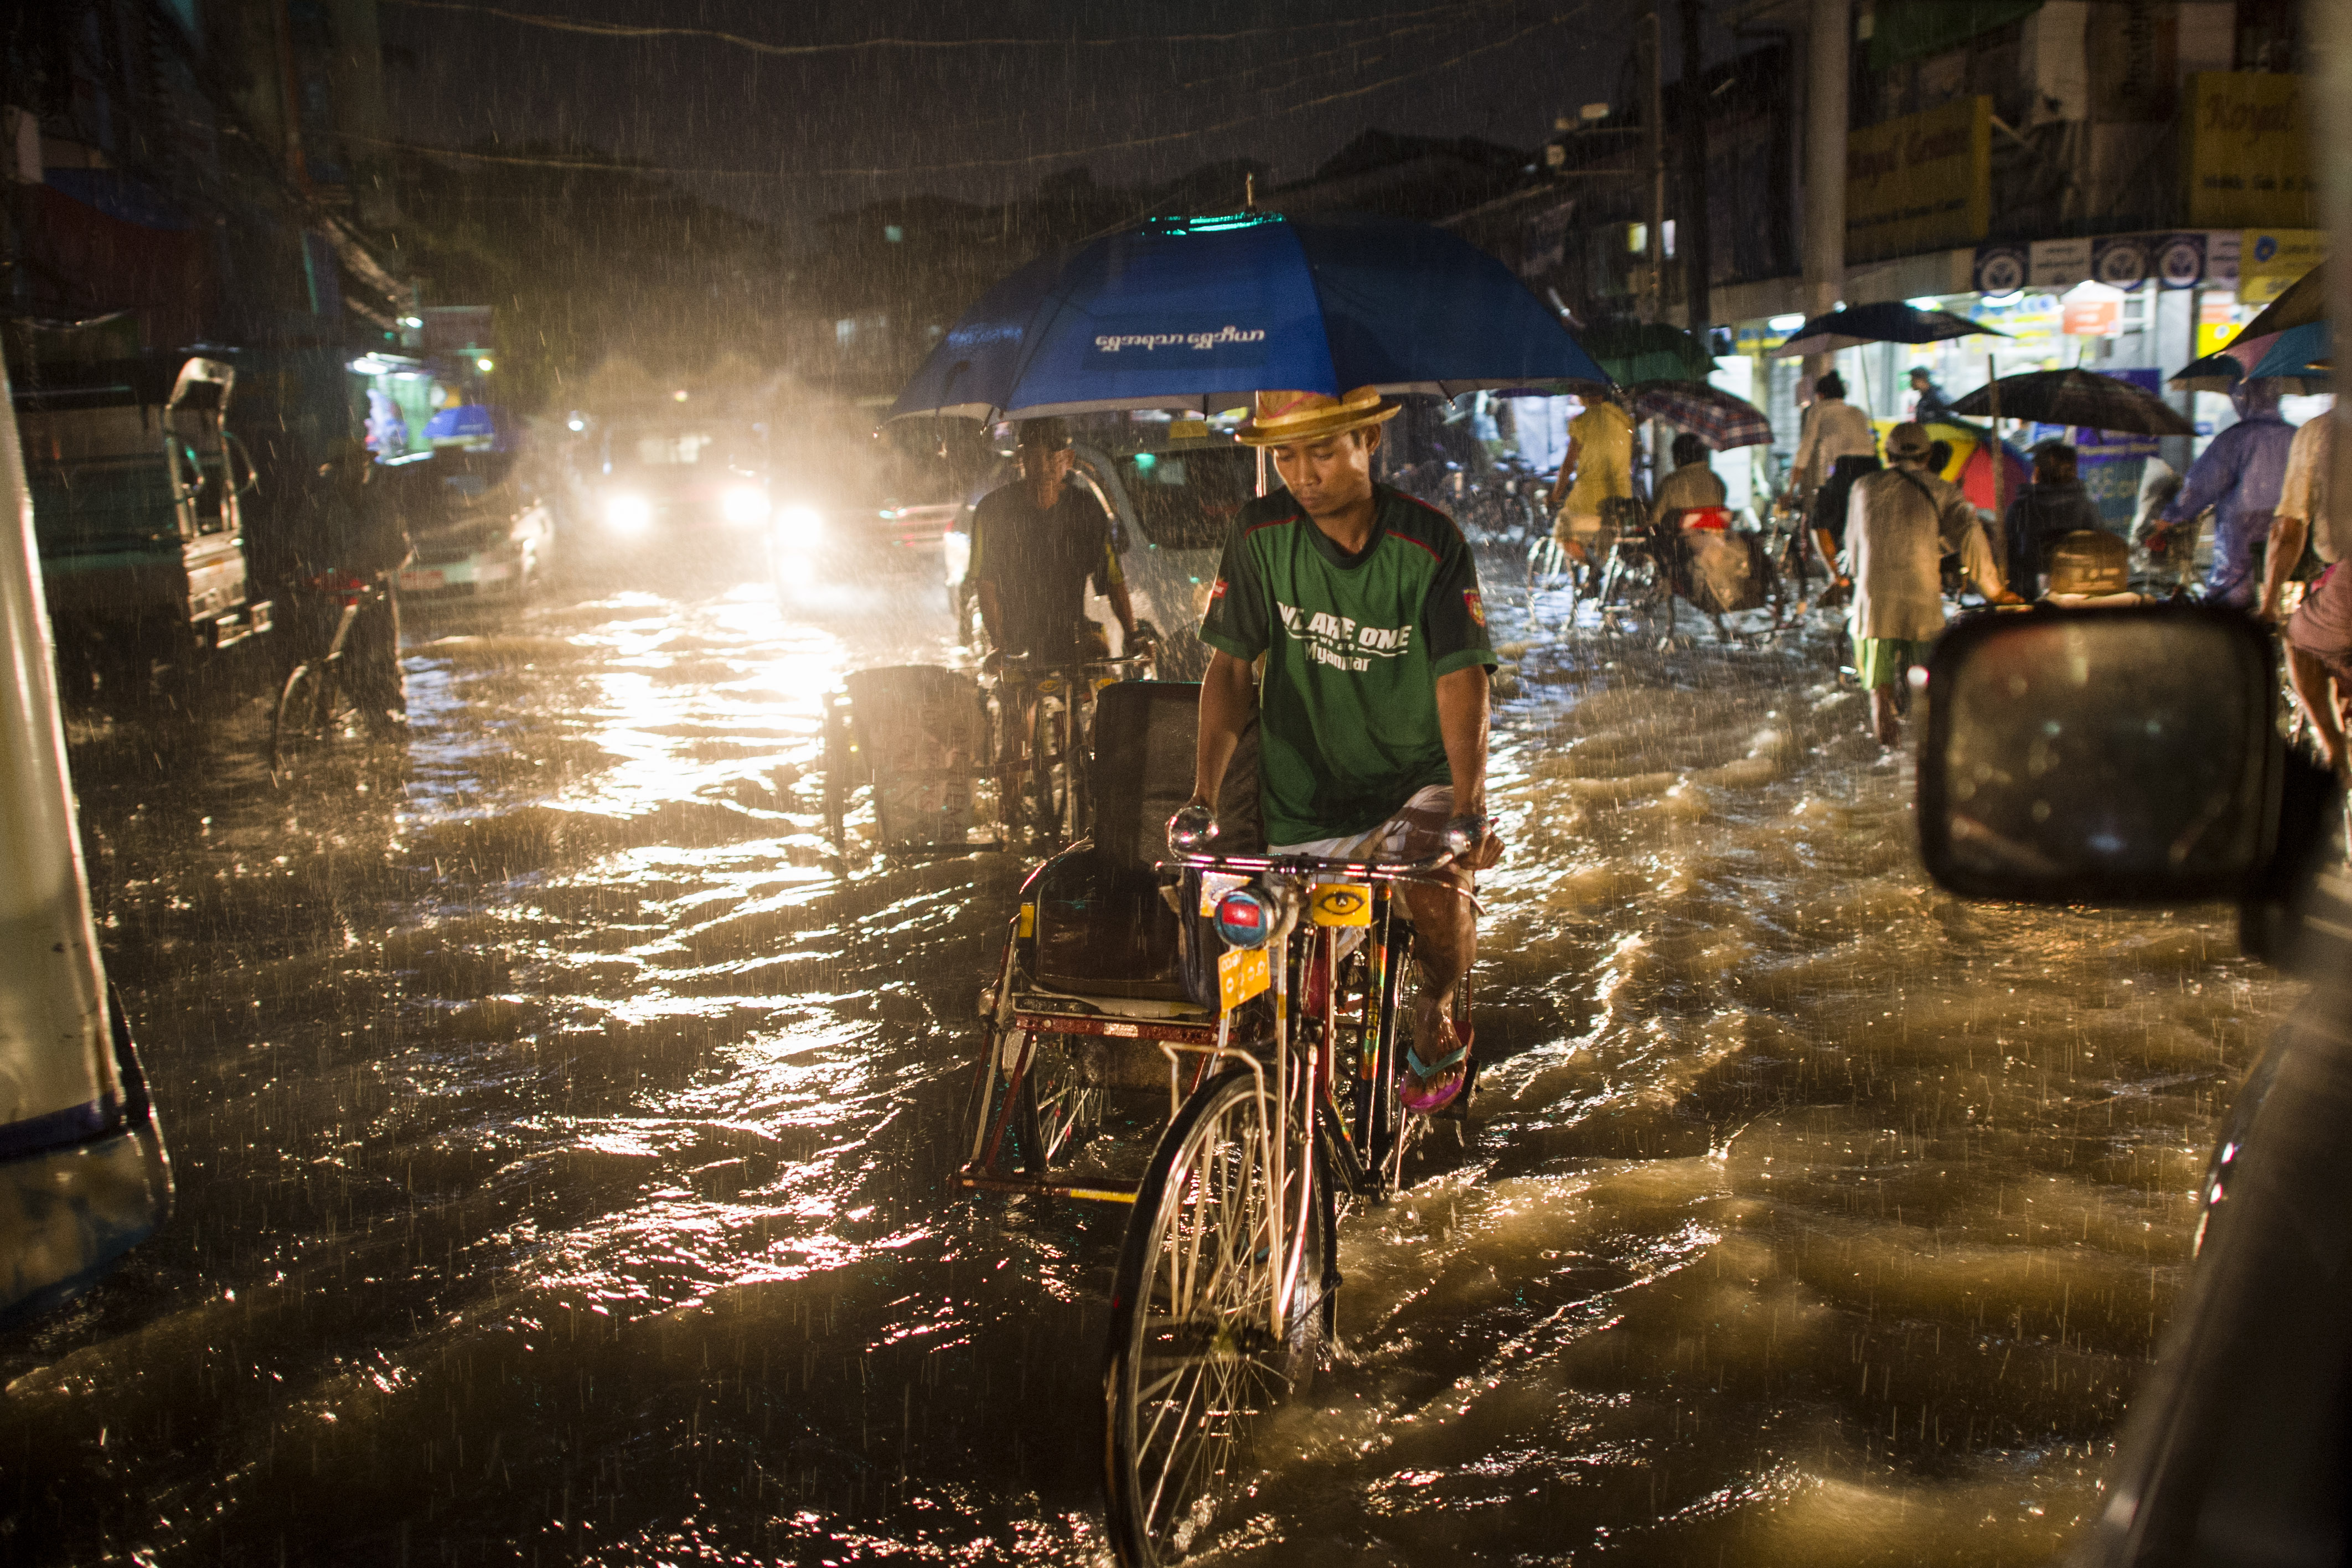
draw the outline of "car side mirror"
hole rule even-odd
[[[1990,615],[1955,626],[1937,644],[1927,665],[1928,712],[1918,767],[1917,815],[1922,857],[1936,882],[1956,894],[2039,903],[2173,903],[2251,898],[2273,881],[2286,759],[2273,714],[2280,686],[2269,636],[2242,614],[2200,605]]]

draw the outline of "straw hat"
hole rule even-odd
[[[1263,446],[1318,440],[1355,428],[1383,423],[1402,411],[1402,402],[1383,399],[1375,388],[1364,385],[1337,398],[1322,393],[1293,390],[1262,391],[1256,393],[1255,413],[1235,430],[1236,439],[1244,444]]]

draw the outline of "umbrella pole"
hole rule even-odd
[[[2006,541],[2005,455],[2000,433],[2000,392],[1996,357],[1989,352],[1987,357],[1989,376],[1988,388],[1990,424],[1993,511],[1998,536]]]

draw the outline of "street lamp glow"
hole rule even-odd
[[[1801,313],[1770,317],[1766,324],[1771,331],[1784,333],[1792,331],[1803,325],[1805,319]]]
[[[478,371],[484,373],[490,373],[494,369],[493,361],[488,357],[478,357],[476,361],[476,364]]]

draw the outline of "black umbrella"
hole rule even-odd
[[[1953,406],[1961,414],[2037,421],[2042,423],[2159,435],[2193,435],[2192,423],[2153,394],[2116,378],[2076,369],[2030,372],[2005,377],[1969,393]]]
[[[1792,358],[1833,352],[1869,342],[1927,343],[1972,335],[2004,337],[2009,335],[1964,317],[1938,309],[1923,309],[1897,300],[1853,307],[1819,316],[1804,323],[1788,340],[1772,351],[1771,358]]]
[[[2167,384],[2176,390],[2198,392],[2227,392],[2244,378],[2244,366],[2228,352],[2216,352],[2194,361],[2168,379]]]

